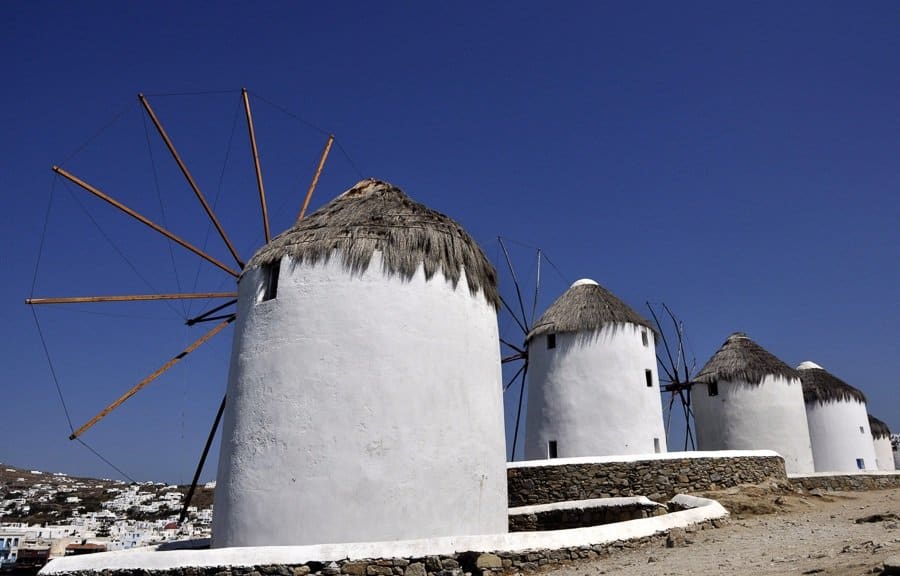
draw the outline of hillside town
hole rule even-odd
[[[178,522],[188,487],[151,482],[131,483],[116,480],[69,477],[65,474],[22,469],[0,463],[0,572],[30,573],[37,570],[51,559],[62,556],[128,549],[173,541],[209,537],[212,516],[212,492],[214,481],[197,488],[183,523]]]

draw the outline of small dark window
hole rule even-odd
[[[547,349],[552,349],[556,348],[556,334],[552,333],[547,335]]]
[[[718,394],[718,386],[717,382],[712,382],[714,383],[709,383],[707,386],[708,392],[708,396],[717,396]]]
[[[647,347],[649,344],[648,339],[648,335],[646,330],[642,330],[641,333],[643,346]]]
[[[645,374],[646,386],[648,387],[652,387],[653,385],[653,377],[652,370],[648,369],[645,370]]]
[[[857,468],[862,471],[865,467],[864,459],[860,458],[859,457],[856,461]]]
[[[653,438],[654,449],[654,453],[659,453],[660,451],[660,441],[658,437],[654,437],[656,438]]]
[[[860,432],[864,434],[865,433],[864,428],[865,427],[861,426],[859,428]]]
[[[262,271],[264,287],[262,301],[276,299],[279,276],[280,266],[280,260],[265,265],[262,267]]]
[[[557,445],[557,441],[548,441],[548,458],[553,459],[558,458]]]

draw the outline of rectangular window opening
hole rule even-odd
[[[860,458],[859,457],[856,461],[857,468],[860,470],[864,470],[865,466],[864,459]]]
[[[276,299],[280,268],[280,260],[267,264],[262,267],[263,283],[263,295],[261,301]]]
[[[707,385],[708,395],[710,397],[719,395],[718,394],[718,386],[717,382],[714,382]]]
[[[557,445],[557,441],[553,440],[548,442],[548,458],[553,459],[558,457]]]
[[[647,330],[643,329],[641,332],[643,346],[648,347],[649,344]]]
[[[652,370],[648,369],[645,370],[645,374],[646,386],[648,387],[652,387],[653,385],[653,375]]]
[[[660,453],[660,442],[659,438],[655,437],[653,439],[654,449],[654,453]]]
[[[547,349],[552,349],[556,348],[556,333],[552,333],[547,335]]]
[[[864,428],[863,426],[860,426],[859,429],[861,431],[859,432],[864,434],[865,433]]]

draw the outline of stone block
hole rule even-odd
[[[404,576],[426,576],[426,572],[425,565],[419,562],[415,562],[408,565],[405,570]]]
[[[476,568],[483,570],[486,569],[501,569],[503,565],[501,558],[493,554],[489,554],[485,553],[478,556],[476,560]]]
[[[341,572],[353,576],[362,576],[366,574],[368,566],[366,562],[346,562],[341,568]]]

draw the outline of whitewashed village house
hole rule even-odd
[[[877,469],[881,471],[894,471],[895,469],[893,450],[891,439],[891,432],[887,424],[870,414],[868,416],[870,429],[873,440],[875,450]]]
[[[649,322],[610,292],[592,280],[583,279],[576,282],[549,307],[535,324],[526,339],[529,365],[528,396],[524,453],[526,459],[655,453],[667,451],[655,354],[655,333]]]
[[[238,314],[231,362],[213,518],[213,546],[293,545],[392,540],[467,534],[504,533],[507,529],[507,485],[497,307],[496,272],[475,241],[452,219],[411,200],[397,187],[375,180],[364,180],[271,241],[249,261],[239,282]]]
[[[766,449],[777,451],[784,458],[787,473],[813,473],[814,462],[801,383],[797,372],[742,333],[733,333],[696,376],[691,397],[699,450],[743,450]]]
[[[808,361],[799,364],[798,369],[802,383],[816,472],[848,472],[877,469],[875,449],[870,429],[865,397],[862,392],[831,374],[815,363]]]

